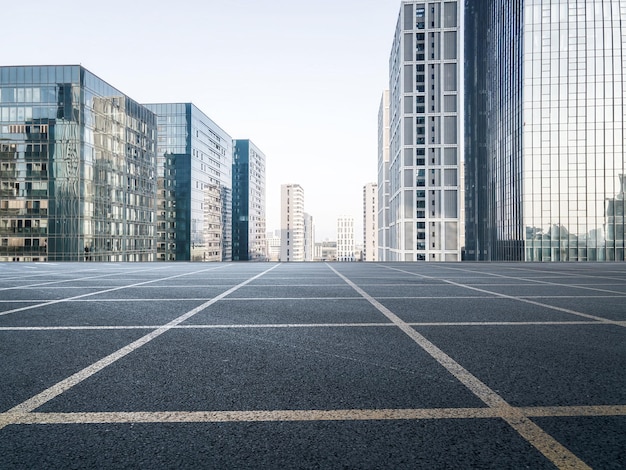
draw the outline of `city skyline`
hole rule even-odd
[[[345,213],[353,215],[360,226],[362,184],[376,179],[376,116],[381,90],[386,88],[388,55],[399,2],[384,0],[334,2],[322,0],[313,7],[307,2],[279,0],[250,2],[179,2],[173,8],[170,2],[141,0],[130,3],[113,0],[96,12],[75,0],[60,0],[52,10],[47,2],[36,0],[28,4],[12,3],[3,6],[4,17],[11,18],[4,31],[8,37],[20,38],[28,30],[28,40],[16,40],[10,49],[3,52],[0,65],[81,64],[140,103],[191,102],[213,119],[235,139],[251,139],[267,154],[267,229],[274,230],[280,227],[280,184],[297,181],[307,188],[308,210],[316,219],[317,239],[334,238],[337,217]],[[32,15],[45,9],[47,15]],[[49,24],[56,24],[52,34]]]

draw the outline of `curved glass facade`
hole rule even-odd
[[[626,172],[626,156],[624,150],[624,97],[626,69],[626,4],[618,0],[590,0],[573,2],[565,0],[486,0],[467,10],[468,15],[480,15],[487,25],[486,67],[468,64],[466,83],[477,107],[486,106],[485,114],[472,116],[485,131],[474,144],[474,151],[466,151],[468,167],[468,205],[477,214],[485,214],[484,220],[475,219],[472,231],[468,229],[468,248],[473,249],[477,259],[544,261],[589,261],[624,260],[624,176]],[[470,181],[471,171],[484,167],[488,177],[482,180],[475,175]],[[474,53],[480,54],[478,44]]]
[[[154,114],[80,66],[34,66],[30,67],[0,67],[0,261],[153,261],[156,254],[156,228],[155,224],[156,194],[156,118]]]

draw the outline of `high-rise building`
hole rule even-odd
[[[390,57],[390,89],[389,112],[390,118],[389,195],[389,236],[385,242],[389,248],[388,261],[457,261],[461,260],[462,226],[462,180],[460,146],[462,142],[463,119],[461,94],[462,56],[460,27],[462,1],[425,1],[404,0],[401,4],[400,12]]]
[[[315,228],[313,216],[305,212],[304,215],[304,261],[314,261],[315,241]]]
[[[283,184],[281,187],[281,254],[280,259],[285,262],[296,261],[305,261],[305,224],[304,201],[304,189],[298,184]]]
[[[363,261],[378,261],[378,186],[376,183],[367,183],[363,189]]]
[[[266,157],[253,142],[246,139],[238,139],[233,141],[233,234],[233,261],[267,261],[266,244]]]
[[[164,261],[230,261],[232,257],[232,138],[192,103],[162,103],[144,105],[157,114],[158,130],[157,158],[158,164],[157,232],[157,259]]]
[[[389,194],[390,187],[389,176],[390,133],[389,100],[389,90],[385,90],[382,95],[378,115],[378,217],[377,221],[378,229],[378,261],[385,261],[389,259]]]
[[[80,65],[53,66],[0,66],[0,261],[153,261],[156,257],[156,115]]]
[[[466,111],[467,219],[466,258],[480,260],[585,261],[624,260],[624,198],[623,177],[626,173],[625,139],[626,45],[626,3],[604,0],[567,1],[518,0],[509,2],[501,0],[466,0]]]
[[[342,216],[337,219],[337,244],[336,248],[337,252],[336,257],[337,261],[348,262],[355,261],[355,253],[356,247],[355,243],[354,222],[354,217]]]

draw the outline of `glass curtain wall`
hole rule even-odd
[[[158,259],[162,261],[228,261],[232,259],[232,175],[232,138],[191,103],[163,103],[144,105],[156,113],[158,118]]]
[[[545,261],[624,261],[624,176],[626,172],[626,156],[624,152],[624,96],[626,69],[626,3],[614,0],[589,0],[573,2],[565,0],[486,0],[468,3],[466,24],[485,24],[486,67],[481,67],[480,32],[467,31],[468,43],[475,39],[474,57],[466,69],[468,127],[466,133],[468,252],[473,249],[475,259]]]
[[[156,253],[155,235],[156,171],[155,147],[156,141],[156,118],[152,113],[80,66],[38,66],[34,67],[0,67],[0,187],[2,194],[0,205],[0,261],[153,261]]]

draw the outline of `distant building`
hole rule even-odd
[[[355,261],[355,251],[356,247],[355,243],[354,224],[354,217],[343,216],[337,219],[337,261],[348,262]]]
[[[266,244],[266,156],[249,140],[233,140],[233,261],[267,261]]]
[[[157,259],[163,261],[231,261],[232,255],[232,138],[192,103],[161,103],[144,105],[158,115],[158,144]]]
[[[280,260],[281,239],[281,235],[280,230],[276,230],[273,232],[268,232],[266,235],[266,244],[267,248],[266,252],[268,257],[268,261],[273,261],[275,262]]]
[[[463,55],[461,37],[462,1],[430,1],[403,0],[401,6],[390,57],[390,102],[389,213],[389,237],[384,241],[389,247],[388,261],[461,261],[463,219],[462,214],[462,164],[461,151],[463,120],[461,92]],[[384,171],[384,165],[379,164],[379,171]],[[383,175],[379,180],[387,180]]]
[[[323,242],[316,242],[314,246],[314,261],[325,261],[329,262],[337,260],[337,242],[333,241],[325,241]]]
[[[378,185],[375,183],[367,183],[363,189],[363,261],[378,261]]]
[[[281,187],[281,254],[280,259],[284,262],[290,262],[294,261],[299,262],[305,261],[305,224],[304,201],[304,189],[298,184],[283,184]]]
[[[309,213],[304,213],[304,261],[313,261],[314,257],[315,233],[315,229],[313,217]]]
[[[156,217],[157,171],[156,151],[157,119],[154,113],[79,65],[63,66],[0,66],[0,261],[154,261],[156,257]]]
[[[390,258],[389,251],[389,194],[390,190],[389,173],[390,140],[389,94],[389,90],[385,90],[382,95],[379,109],[378,120],[378,215],[377,223],[378,229],[378,261],[386,261]]]

